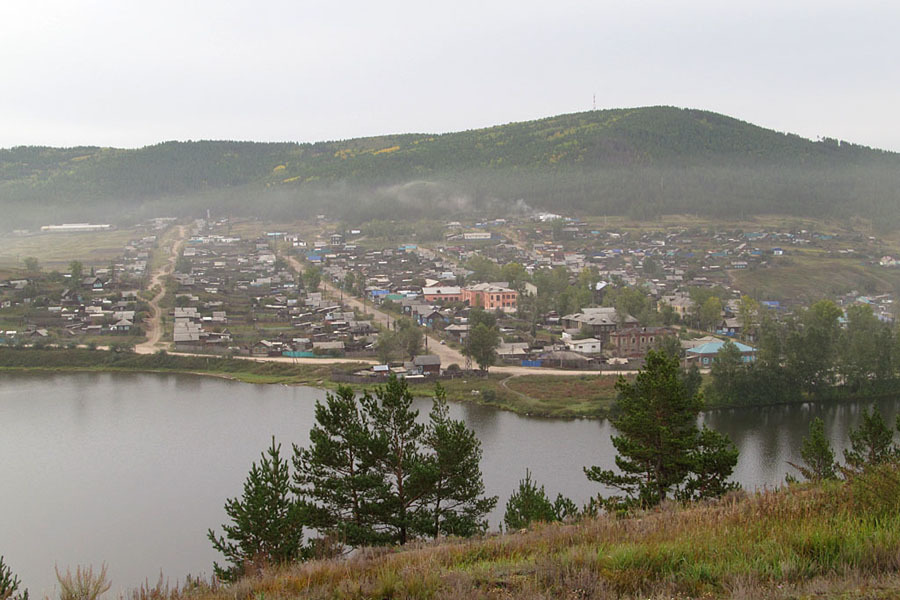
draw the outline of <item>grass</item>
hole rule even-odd
[[[490,374],[485,377],[473,377],[440,381],[450,400],[461,402],[471,402],[501,409],[527,416],[554,418],[605,418],[614,404],[616,394],[613,388],[615,376],[564,376],[526,375],[513,377],[497,374]],[[434,388],[434,383],[410,383],[410,389],[416,396],[432,396]]]
[[[611,409],[618,394],[614,388],[618,376],[563,376],[527,375],[508,378],[503,382],[503,386],[512,391],[516,397],[513,401],[527,406],[531,413],[554,417],[605,417]]]
[[[846,293],[854,289],[863,294],[869,294],[893,292],[900,288],[900,270],[883,268],[873,265],[862,264],[860,259],[828,257],[816,252],[808,251],[789,255],[782,260],[773,260],[771,268],[731,272],[735,285],[753,296],[765,299],[792,300],[810,303],[823,298]]]
[[[111,261],[121,257],[125,244],[143,234],[134,229],[117,229],[105,232],[61,233],[47,233],[24,236],[0,236],[0,267],[22,267],[24,258],[29,257],[36,257],[45,271],[57,270],[61,272],[67,272],[70,261],[79,260],[86,266],[106,267]]]
[[[262,362],[238,359],[164,354],[145,355],[81,349],[16,349],[0,347],[0,370],[17,370],[63,372],[81,371],[96,372],[146,372],[202,374],[227,378],[250,383],[312,385],[324,388],[335,366],[327,364],[295,364],[283,362]],[[366,366],[362,364],[347,363],[340,365],[341,369],[354,370]]]
[[[316,599],[421,598],[443,599],[506,598],[899,598],[900,590],[900,476],[893,464],[848,481],[798,485],[754,494],[734,493],[718,502],[686,506],[670,504],[625,518],[602,516],[566,524],[539,524],[527,531],[470,540],[453,539],[394,548],[364,549],[347,558],[284,565],[228,586],[195,583],[187,592],[169,591],[166,600],[232,600],[306,598]]]

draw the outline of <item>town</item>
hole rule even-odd
[[[0,340],[1,344],[106,347],[128,350],[146,343],[154,295],[159,294],[160,342],[152,348],[184,353],[295,359],[354,359],[370,365],[355,376],[379,379],[390,373],[417,378],[481,369],[515,367],[542,372],[549,368],[590,372],[640,368],[647,350],[678,342],[685,365],[709,367],[726,339],[735,340],[745,360],[754,361],[756,331],[763,312],[778,320],[824,296],[842,307],[865,303],[881,321],[894,322],[895,306],[891,280],[899,264],[887,243],[863,232],[778,225],[751,230],[720,224],[634,224],[539,213],[486,221],[408,222],[380,221],[351,226],[319,216],[316,221],[282,226],[228,218],[196,220],[187,225],[176,256],[168,256],[178,230],[173,219],[155,219],[137,227],[119,256],[105,264],[91,264],[88,256],[46,273],[32,256],[0,282]],[[865,289],[812,286],[810,292],[772,284],[799,266],[818,270],[817,262],[850,265],[885,278],[862,279]],[[42,228],[44,237],[106,231],[108,226],[77,224]],[[153,271],[161,272],[170,258],[172,268],[153,290]],[[476,335],[474,322],[492,330],[492,335]]]

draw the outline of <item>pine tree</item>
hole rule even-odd
[[[890,459],[898,456],[898,449],[893,443],[893,433],[888,427],[879,411],[874,408],[870,411],[863,410],[861,426],[851,431],[849,435],[851,444],[851,448],[844,450],[844,456],[848,467],[853,470],[860,471],[869,466],[880,464]]]
[[[386,492],[384,478],[375,468],[375,461],[372,451],[372,433],[352,389],[341,385],[335,394],[327,394],[325,403],[316,402],[315,424],[309,432],[310,445],[307,449],[294,446],[294,486],[305,521],[321,535],[320,542],[337,551],[350,547],[381,544],[387,541],[386,535],[378,531],[376,514],[379,500]]]
[[[421,448],[424,426],[416,421],[419,412],[412,408],[413,398],[404,379],[399,379],[392,374],[384,386],[376,387],[374,397],[366,394],[361,400],[363,412],[368,416],[371,427],[374,466],[384,479],[377,507],[379,512],[378,519],[393,542],[403,545],[408,541],[419,516],[417,513],[422,500],[427,493],[426,477],[424,471],[424,456]]]
[[[688,388],[675,358],[651,349],[646,356],[646,366],[630,384],[621,376],[617,383],[620,413],[612,421],[619,434],[611,437],[618,454],[615,461],[620,472],[596,467],[584,468],[589,479],[624,492],[625,496],[614,496],[606,500],[607,508],[647,507],[658,504],[671,495],[692,498],[716,496],[732,488],[726,481],[737,462],[737,453],[727,438],[710,430],[698,431],[696,421],[702,405],[702,397]]]
[[[533,522],[552,522],[558,520],[553,504],[547,496],[543,485],[538,487],[537,483],[532,480],[530,471],[526,469],[526,475],[524,479],[520,480],[518,489],[508,499],[504,516],[504,522],[508,530],[516,530],[524,528]]]
[[[28,600],[29,594],[27,589],[19,593],[18,591],[20,583],[19,579],[11,570],[9,566],[4,563],[4,557],[0,555],[0,600]]]
[[[824,430],[824,424],[821,418],[816,417],[810,424],[809,435],[803,439],[801,451],[802,465],[789,462],[788,464],[797,469],[807,480],[818,481],[837,478],[835,456]],[[790,475],[787,481],[792,481]]]
[[[259,464],[254,462],[244,486],[241,499],[234,498],[226,500],[225,511],[232,521],[231,525],[222,525],[225,536],[217,537],[211,528],[208,532],[208,537],[216,550],[223,554],[231,566],[225,569],[214,563],[214,571],[217,577],[225,581],[233,581],[247,573],[250,568],[256,572],[269,565],[284,563],[302,558],[302,522],[291,492],[289,463],[280,456],[280,443],[276,446],[274,436],[272,444],[261,456]]]
[[[693,500],[718,497],[730,491],[739,489],[739,484],[727,481],[738,460],[738,450],[728,437],[709,428],[704,425],[698,436],[696,444],[691,453],[692,468],[689,476],[679,494],[682,499]]]
[[[438,382],[435,387],[433,404],[425,434],[424,443],[431,453],[424,461],[424,474],[428,491],[423,497],[422,519],[419,528],[425,534],[436,538],[443,534],[448,535],[469,536],[487,530],[486,516],[497,504],[497,497],[484,497],[485,490],[480,464],[482,453],[480,441],[463,421],[450,419],[444,390]]]

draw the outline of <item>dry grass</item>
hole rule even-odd
[[[232,600],[305,598],[340,599],[399,598],[665,598],[900,598],[900,515],[896,501],[900,479],[886,470],[869,482],[796,487],[753,495],[735,494],[719,502],[685,508],[674,504],[628,518],[599,517],[574,524],[539,525],[530,531],[471,540],[448,540],[441,543],[360,551],[346,560],[315,561],[282,567],[228,587],[199,586],[163,597],[146,595],[149,600],[179,600],[187,596],[201,600]]]
[[[56,576],[60,587],[59,600],[96,600],[111,588],[111,583],[107,578],[107,566],[105,562],[101,567],[100,572],[95,574],[92,567],[83,568],[78,566],[74,575],[67,567],[65,575],[60,574],[59,569],[55,567]]]

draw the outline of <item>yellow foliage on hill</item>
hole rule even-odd
[[[390,147],[379,150],[373,152],[373,155],[377,155],[381,154],[390,153],[394,152],[400,149],[400,146],[395,145]]]

